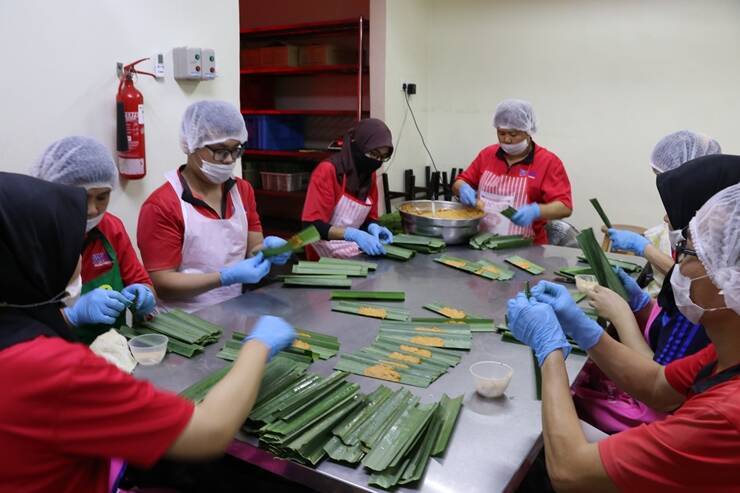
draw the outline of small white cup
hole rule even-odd
[[[506,364],[495,361],[481,361],[473,364],[469,369],[474,379],[476,391],[479,395],[487,398],[498,397],[504,394],[510,382],[513,375],[513,368]]]
[[[132,354],[138,363],[144,366],[156,365],[162,361],[167,351],[168,337],[161,334],[144,334],[135,337],[130,340],[128,344]]]

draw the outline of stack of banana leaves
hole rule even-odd
[[[388,244],[384,246],[385,252],[385,256],[390,259],[404,261],[410,260],[416,254],[416,250],[402,247],[394,244]]]
[[[395,337],[394,333],[380,332],[375,342],[371,345],[349,354],[341,353],[335,369],[373,378],[420,387],[427,387],[440,376],[459,363],[461,356],[458,352],[427,345],[421,342],[429,342],[422,337],[419,342],[412,342],[403,338]]]
[[[532,245],[534,239],[530,238],[526,238],[521,235],[499,235],[484,232],[473,236],[469,241],[469,245],[473,248],[479,250],[497,250],[511,248],[518,248]]]
[[[410,312],[405,309],[382,305],[373,304],[348,301],[336,301],[332,303],[332,311],[336,311],[350,314],[382,319],[385,320],[406,321],[410,320]]]
[[[435,259],[436,262],[491,280],[505,281],[514,278],[514,272],[500,264],[495,263],[484,259],[480,259],[476,261],[468,260],[447,255],[444,255]]]
[[[292,355],[306,356],[310,361],[331,359],[338,352],[340,345],[339,341],[337,337],[310,331],[304,329],[296,328],[296,338],[291,347],[283,352]],[[234,332],[230,340],[227,341],[222,349],[216,356],[227,361],[233,361],[237,358],[246,334],[239,332]]]
[[[418,235],[404,234],[394,235],[393,245],[404,248],[427,254],[435,253],[439,253],[446,248],[445,242],[441,238],[437,238]]]
[[[415,322],[404,322],[382,321],[378,334],[404,341],[427,346],[450,349],[470,349],[472,338],[470,327],[464,325],[451,324],[437,325],[427,324]]]
[[[399,234],[403,232],[402,219],[399,211],[394,211],[383,215],[379,218],[377,222],[382,226],[387,228],[395,235]]]
[[[203,351],[205,346],[217,342],[223,331],[223,328],[198,317],[177,309],[167,312],[160,313],[150,320],[137,322],[133,327],[123,326],[118,331],[126,337],[131,338],[141,334],[156,333],[165,334],[168,338],[168,351],[189,358]]]
[[[337,259],[322,259],[318,262],[300,261],[292,267],[292,274],[280,276],[285,286],[300,286],[336,288],[350,288],[352,284],[352,277],[367,277],[369,271],[376,269],[378,264],[367,262]]]

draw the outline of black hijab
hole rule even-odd
[[[0,350],[19,343],[33,339],[41,335],[77,340],[61,314],[59,302],[47,303],[34,307],[19,308],[3,306],[3,304],[26,305],[48,302],[59,298],[64,291],[77,266],[85,235],[86,215],[86,194],[84,189],[51,183],[23,175],[0,172],[0,273]]]
[[[350,129],[344,138],[342,150],[328,159],[335,166],[337,179],[340,184],[346,176],[346,184],[345,191],[360,200],[365,200],[372,183],[372,174],[381,166],[382,162],[365,156],[365,154],[381,147],[388,147],[393,150],[391,130],[379,119],[370,118],[359,121],[356,126]]]
[[[684,229],[700,208],[713,196],[720,191],[730,186],[740,183],[740,156],[719,154],[705,156],[689,161],[677,168],[658,175],[656,181],[658,189],[673,230]],[[666,275],[658,298],[660,306],[666,311],[671,312],[677,310],[670,283],[671,269]]]

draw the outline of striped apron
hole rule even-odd
[[[364,203],[345,193],[336,205],[330,222],[331,226],[346,228],[350,227],[355,228],[359,228],[365,221],[371,210],[372,202],[368,197]],[[322,240],[311,245],[320,257],[349,258],[357,256],[362,253],[358,246],[355,242],[342,240]]]
[[[486,170],[480,179],[479,188],[479,197],[484,205],[485,215],[480,224],[481,231],[502,235],[522,235],[526,237],[534,237],[534,231],[531,226],[525,227],[519,227],[499,212],[510,206],[518,208],[528,203],[527,190],[527,176],[521,176],[497,175]]]

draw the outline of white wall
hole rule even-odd
[[[597,195],[613,222],[652,225],[664,215],[648,163],[652,147],[661,136],[686,127],[717,137],[726,153],[740,154],[740,134],[737,121],[740,106],[740,2],[733,0],[698,2],[687,0],[530,0],[526,2],[511,0],[387,0],[386,68],[387,72],[385,115],[395,133],[403,108],[392,77],[418,76],[419,94],[413,98],[435,158],[446,170],[453,164],[466,166],[481,148],[496,141],[490,120],[497,102],[510,96],[532,100],[541,125],[536,140],[559,155],[566,165],[574,188],[575,210],[572,220],[577,227],[599,226],[598,218],[586,200]],[[424,158],[417,145],[406,158],[409,165]],[[401,147],[418,138],[407,125]],[[393,188],[401,188],[400,170],[392,169]],[[412,44],[414,53],[405,49]]]
[[[179,122],[187,104],[200,99],[223,99],[239,105],[239,0],[177,0],[66,0],[62,2],[42,0],[0,2],[0,34],[8,68],[2,80],[3,109],[0,113],[0,171],[24,172],[50,142],[68,135],[79,134],[97,138],[115,150],[115,95],[118,83],[115,70],[116,62],[127,63],[159,52],[165,52],[167,73],[164,82],[141,76],[135,84],[145,97],[145,121],[148,169],[146,178],[126,183],[114,194],[110,210],[123,219],[134,241],[139,206],[152,191],[164,182],[163,173],[185,161],[178,145]],[[210,47],[216,50],[218,77],[215,81],[177,83],[172,77],[171,48],[183,45]]]

